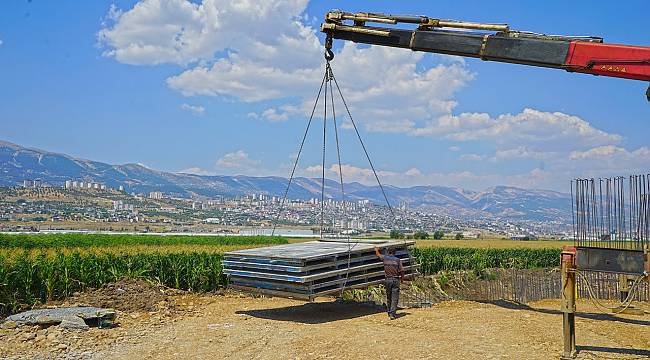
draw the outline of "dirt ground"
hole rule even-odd
[[[129,280],[125,279],[118,282],[109,284],[99,289],[91,289],[81,293],[76,293],[65,301],[50,304],[57,306],[83,303],[98,307],[111,308],[124,312],[132,313],[142,311],[156,311],[165,308],[171,310],[175,309],[175,302],[170,295],[181,293],[172,289],[166,289],[162,287],[155,286],[143,280]]]
[[[116,301],[119,316],[117,326],[110,329],[91,328],[87,331],[67,331],[53,327],[42,329],[35,327],[0,330],[0,359],[318,359],[557,359],[562,347],[559,301],[547,300],[524,306],[507,303],[485,303],[458,301],[443,302],[428,308],[403,310],[401,318],[391,321],[376,305],[363,303],[344,303],[326,299],[313,303],[273,298],[255,298],[234,293],[203,295],[167,293],[164,289],[138,288],[145,298],[153,296],[147,292],[160,292],[156,306],[124,306],[124,302]],[[650,359],[650,316],[601,315],[587,302],[579,302],[577,322],[577,341],[580,351],[579,359]],[[129,292],[134,286],[122,284],[104,292]],[[94,292],[95,301],[104,301],[105,296]],[[91,300],[81,295],[76,300]],[[648,310],[648,304],[640,304]]]

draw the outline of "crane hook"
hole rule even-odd
[[[332,50],[333,39],[331,33],[328,33],[325,42],[325,58],[328,62],[334,59],[334,54]]]
[[[650,86],[649,84],[647,91],[646,92],[646,96],[649,103],[650,101]]]
[[[326,49],[325,54],[325,58],[328,62],[334,59],[334,54],[332,50],[330,49]]]

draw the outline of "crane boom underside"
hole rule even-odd
[[[398,16],[362,13],[354,14],[338,12],[329,12],[321,30],[333,38],[367,44],[412,49],[410,50],[477,58],[484,60],[562,69],[573,72],[646,81],[650,81],[650,47],[609,44],[602,43],[602,38],[553,36],[510,30],[508,25],[471,23],[432,19],[426,17]],[[365,21],[393,24],[400,22],[419,23],[417,30],[398,28],[366,26]],[[472,31],[467,31],[467,28],[486,31],[501,30],[495,33]],[[354,24],[346,25],[344,20],[353,20]],[[447,26],[466,30],[447,30]]]

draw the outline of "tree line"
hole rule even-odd
[[[427,232],[419,231],[412,234],[407,234],[398,230],[391,230],[390,235],[390,239],[406,239],[425,240],[431,238],[435,240],[440,240],[444,238],[445,234],[443,231],[438,230],[434,232],[431,235]],[[456,233],[454,237],[456,240],[460,240],[464,238],[463,233]]]

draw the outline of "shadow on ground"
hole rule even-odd
[[[603,353],[615,354],[622,355],[639,355],[638,359],[645,359],[650,358],[650,350],[646,350],[623,348],[618,348],[598,346],[577,346],[578,352],[584,354],[591,354],[597,357],[602,357]]]
[[[238,314],[243,314],[258,318],[282,321],[288,321],[306,324],[318,324],[350,319],[361,317],[384,312],[383,308],[372,303],[362,303],[334,301],[332,302],[306,303],[305,304],[279,308],[239,311],[235,312]]]
[[[616,314],[594,313],[576,312],[576,317],[594,320],[611,321],[621,322],[623,323],[639,325],[650,325],[650,321],[648,320],[624,318],[614,315]],[[562,312],[558,310],[534,308],[527,305],[503,300],[498,300],[494,301],[481,301],[479,302],[490,304],[509,309],[518,310],[525,310],[554,315],[562,315]]]

